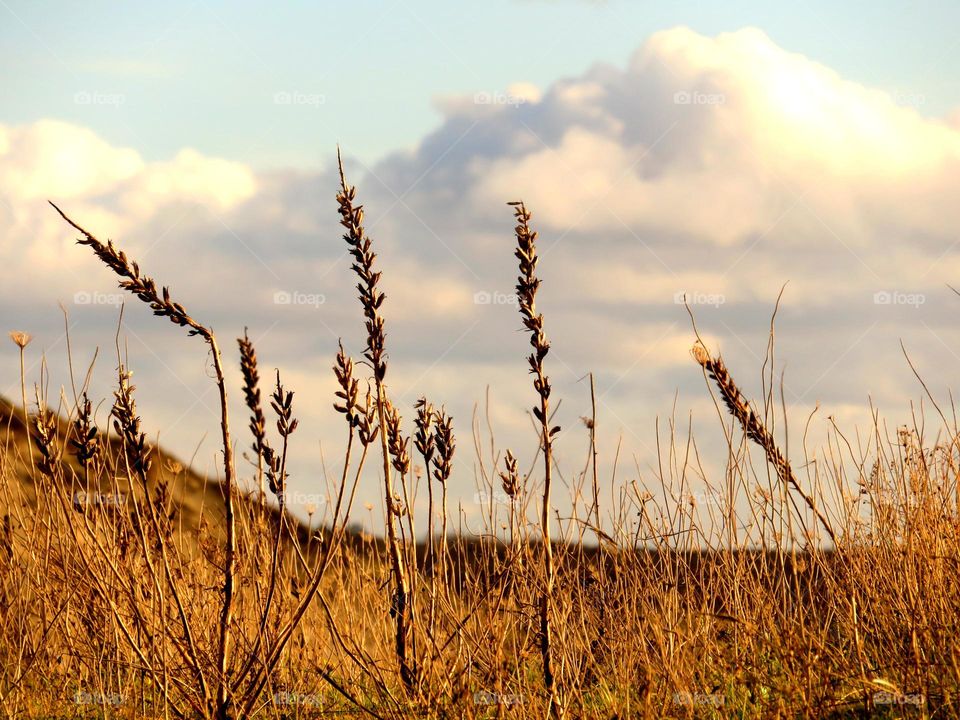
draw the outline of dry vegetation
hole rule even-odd
[[[743,396],[726,366],[698,342],[693,353],[715,398],[730,457],[706,504],[691,493],[707,478],[693,445],[668,428],[656,488],[611,481],[615,502],[603,508],[598,491],[595,408],[586,424],[591,445],[586,464],[575,477],[572,516],[560,518],[551,499],[552,446],[560,439],[550,420],[549,344],[539,310],[536,236],[528,209],[515,202],[519,312],[530,338],[531,406],[540,435],[537,462],[523,473],[512,451],[497,452],[493,438],[474,437],[481,480],[491,503],[481,539],[448,533],[447,485],[457,458],[453,424],[436,397],[401,409],[390,400],[385,324],[389,313],[361,206],[341,173],[338,207],[369,339],[361,362],[339,351],[334,361],[346,459],[319,532],[308,533],[284,508],[287,451],[297,429],[294,395],[278,376],[262,391],[255,349],[246,335],[237,342],[256,473],[244,494],[235,469],[224,380],[228,368],[213,332],[193,317],[119,250],[73,223],[85,245],[120,278],[120,286],[205,343],[214,363],[222,413],[222,482],[205,482],[146,442],[126,364],[118,351],[117,385],[108,429],[97,428],[85,385],[49,404],[43,377],[28,400],[28,379],[22,377],[21,406],[0,406],[5,435],[0,457],[0,709],[5,717],[376,717],[380,718],[949,717],[960,716],[957,595],[960,501],[956,423],[946,419],[933,444],[916,428],[902,427],[890,438],[879,421],[853,445],[837,429],[826,447],[792,466],[771,429],[776,410],[771,391],[759,411]],[[358,487],[378,481],[386,509],[383,539],[355,536],[349,529]],[[430,527],[417,529],[410,509],[419,490],[429,498]],[[13,334],[22,355],[30,351],[28,335]]]

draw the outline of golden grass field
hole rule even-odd
[[[776,402],[743,396],[730,369],[691,334],[693,356],[720,411],[729,453],[713,514],[706,521],[691,492],[691,480],[701,476],[695,451],[673,439],[663,451],[660,495],[621,482],[609,508],[599,501],[596,453],[574,476],[573,515],[557,515],[548,309],[538,306],[537,239],[530,210],[514,202],[519,319],[530,340],[530,404],[540,434],[537,463],[524,470],[508,450],[481,477],[492,502],[483,535],[466,538],[448,527],[447,484],[474,438],[456,438],[440,403],[425,398],[410,408],[391,401],[386,342],[391,307],[378,285],[384,267],[364,229],[363,209],[342,173],[337,204],[356,279],[368,343],[361,359],[330,348],[339,390],[329,401],[343,417],[344,470],[313,533],[284,508],[289,443],[298,442],[294,388],[262,381],[250,339],[219,338],[121,251],[70,220],[83,247],[118,276],[121,286],[212,354],[222,413],[220,478],[207,480],[148,442],[127,368],[120,362],[108,426],[97,427],[85,386],[55,403],[21,376],[22,397],[0,403],[4,440],[0,448],[0,710],[4,717],[237,718],[825,718],[960,717],[960,595],[959,429],[947,414],[936,432],[903,423],[890,433],[879,419],[852,442],[837,430],[814,462],[785,454],[786,441],[771,429]],[[386,509],[382,533],[374,537],[351,530],[359,483],[377,483]],[[230,427],[225,376],[241,372],[246,410],[249,428]],[[254,455],[257,476],[240,479],[234,457],[238,445]],[[414,526],[414,492],[429,494],[430,527]],[[733,530],[735,497],[753,520],[748,533]],[[23,356],[32,351],[27,334],[11,334]],[[584,422],[592,440],[598,419]]]

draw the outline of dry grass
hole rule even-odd
[[[560,427],[551,427],[550,403],[551,387],[549,379],[545,374],[544,361],[551,347],[543,332],[543,315],[537,312],[536,297],[540,282],[536,274],[538,259],[536,244],[537,233],[531,229],[529,222],[532,216],[522,202],[510,203],[515,210],[517,246],[516,255],[519,262],[520,275],[516,286],[520,313],[524,325],[530,334],[530,343],[533,349],[527,359],[539,402],[531,411],[540,424],[540,450],[543,456],[543,490],[540,516],[544,561],[544,585],[540,600],[540,646],[543,665],[544,684],[549,697],[549,712],[558,719],[564,717],[564,707],[556,681],[553,658],[552,641],[553,590],[556,576],[552,551],[551,532],[552,511],[551,494],[553,463],[552,445],[554,436],[560,431]]]
[[[527,474],[474,425],[475,462],[489,505],[481,538],[448,531],[447,486],[458,461],[452,420],[442,407],[422,397],[412,409],[395,406],[388,392],[384,297],[356,193],[341,175],[338,203],[368,334],[362,364],[339,349],[332,364],[338,389],[331,403],[344,420],[344,470],[329,490],[319,531],[310,533],[285,511],[286,457],[297,427],[293,392],[277,376],[265,410],[255,349],[246,334],[237,341],[253,455],[252,496],[239,493],[228,426],[224,371],[215,337],[120,251],[73,224],[81,239],[153,312],[202,337],[213,354],[222,401],[223,481],[204,481],[149,444],[123,357],[117,357],[117,386],[107,430],[98,426],[86,389],[51,408],[42,376],[29,408],[23,373],[21,407],[0,404],[5,436],[0,457],[0,710],[5,717],[304,717],[340,716],[457,718],[950,717],[960,716],[957,573],[960,562],[959,428],[945,423],[932,444],[916,426],[899,428],[890,438],[878,421],[856,448],[836,429],[824,448],[792,464],[768,421],[744,397],[723,362],[698,344],[693,354],[721,395],[718,409],[731,452],[721,480],[707,482],[709,502],[697,504],[692,487],[717,476],[701,467],[692,439],[680,437],[672,420],[663,438],[660,471],[652,484],[618,483],[611,506],[600,509],[595,402],[586,421],[590,455],[573,478],[571,517],[558,518],[550,495],[558,430],[551,425],[543,317],[537,308],[536,239],[526,207],[515,204],[521,322],[531,337],[538,461]],[[359,486],[379,481],[386,506],[383,539],[354,535],[349,529]],[[410,510],[426,483],[430,524],[419,534]],[[22,358],[30,351],[28,335],[13,334]],[[763,451],[753,459],[747,439]]]
[[[765,426],[763,422],[740,391],[721,358],[711,358],[709,351],[699,342],[693,348],[693,354],[695,359],[716,383],[724,403],[731,415],[736,418],[747,438],[753,441],[763,449],[768,461],[775,471],[780,481],[800,495],[809,509],[816,516],[832,543],[836,544],[836,536],[829,522],[810,496],[801,487],[787,459],[778,446],[772,434]]]

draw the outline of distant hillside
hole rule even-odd
[[[160,447],[151,445],[151,466],[148,472],[148,488],[153,495],[161,482],[166,482],[176,525],[183,538],[195,537],[202,518],[211,536],[220,536],[225,526],[225,516],[222,484],[195,473]],[[31,471],[30,448],[22,408],[0,396],[0,514],[9,514],[12,502],[36,506],[36,474]],[[82,504],[85,492],[92,499],[98,492],[105,498],[117,493],[126,495],[132,492],[123,473],[117,473],[116,488],[108,477],[101,478],[98,485],[87,488],[83,485],[84,471],[70,448],[69,441],[75,437],[75,430],[68,420],[58,416],[56,433],[67,482],[74,481],[70,503]],[[122,443],[116,434],[100,430],[106,457],[122,457]],[[288,516],[304,542],[307,538],[307,531],[295,517]],[[237,495],[237,505],[257,502],[254,497]],[[33,447],[34,463],[40,459],[35,441]],[[275,508],[271,512],[275,523],[279,513]],[[139,488],[134,488],[133,495],[139,495]]]

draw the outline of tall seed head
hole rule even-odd
[[[168,287],[163,287],[158,291],[155,281],[151,277],[141,274],[138,264],[129,260],[123,251],[116,249],[110,240],[105,244],[73,221],[51,202],[51,206],[59,213],[64,220],[83,235],[76,243],[89,246],[100,260],[122,278],[118,286],[132,293],[149,305],[154,315],[167,318],[179,326],[189,328],[188,335],[199,335],[208,341],[212,338],[210,331],[198,323],[190,316],[182,305],[172,301]]]
[[[515,499],[519,491],[520,482],[519,477],[517,460],[510,450],[507,449],[504,463],[505,470],[499,473],[503,490],[511,499]]]
[[[423,457],[425,464],[429,467],[434,454],[435,446],[432,428],[434,417],[434,407],[422,396],[416,404],[417,416],[415,422],[416,427],[415,442],[416,447]]]
[[[389,449],[393,467],[402,475],[406,475],[410,466],[410,460],[406,445],[406,440],[402,437],[401,426],[402,419],[397,409],[387,400],[385,411],[385,418]]]
[[[356,427],[360,422],[357,405],[358,401],[359,385],[358,380],[353,377],[353,361],[345,352],[341,342],[333,369],[340,389],[334,394],[341,401],[333,404],[336,411],[345,415],[349,427]]]
[[[452,427],[452,419],[442,407],[436,414],[436,427],[434,433],[434,439],[436,447],[436,456],[434,460],[434,476],[439,483],[444,484],[449,480],[452,473],[452,462],[455,450],[455,438]]]
[[[519,274],[516,288],[522,321],[529,334],[533,351],[528,357],[529,372],[534,375],[534,387],[545,405],[551,395],[551,384],[544,372],[544,359],[549,352],[550,346],[543,331],[543,316],[536,310],[536,296],[541,282],[536,275],[538,259],[536,246],[537,232],[532,230],[529,223],[532,215],[522,202],[511,202],[516,220],[515,233],[517,240],[517,247],[515,254],[519,262]],[[543,412],[540,406],[534,406],[532,410],[534,415],[543,425],[546,440],[559,431],[559,427],[547,429],[549,418],[543,416]]]
[[[382,382],[386,372],[385,341],[384,322],[379,310],[386,296],[378,288],[381,273],[374,270],[376,255],[372,250],[372,242],[365,234],[363,223],[363,206],[355,204],[356,187],[346,184],[342,163],[339,162],[341,189],[337,196],[341,219],[340,223],[346,230],[343,237],[354,260],[352,268],[360,280],[357,287],[364,312],[367,335],[367,346],[364,356],[371,365],[377,382]]]
[[[368,386],[362,411],[357,418],[358,437],[361,443],[366,447],[372,444],[376,439],[380,430],[377,420],[377,406],[371,388]]]
[[[61,453],[56,440],[57,425],[54,413],[48,409],[39,397],[39,391],[37,401],[38,413],[33,417],[34,435],[41,458],[36,467],[40,472],[48,477],[53,477],[56,467],[60,461]]]
[[[84,392],[79,403],[78,415],[74,423],[74,430],[77,437],[70,440],[70,444],[79,463],[83,468],[95,462],[100,456],[102,449],[97,429],[93,421],[92,404],[86,392]]]
[[[150,458],[151,450],[146,443],[146,437],[141,428],[141,418],[137,415],[134,397],[135,386],[129,384],[132,373],[121,365],[119,369],[118,380],[118,388],[114,393],[115,399],[111,414],[114,419],[113,425],[116,432],[123,439],[125,456],[130,469],[145,479],[152,463]]]
[[[292,404],[294,393],[283,388],[279,372],[277,370],[275,391],[272,396],[271,406],[278,418],[276,424],[278,433],[285,441],[296,429],[299,421],[293,417]],[[285,470],[274,461],[268,469],[267,476],[270,490],[282,503],[285,491]]]

